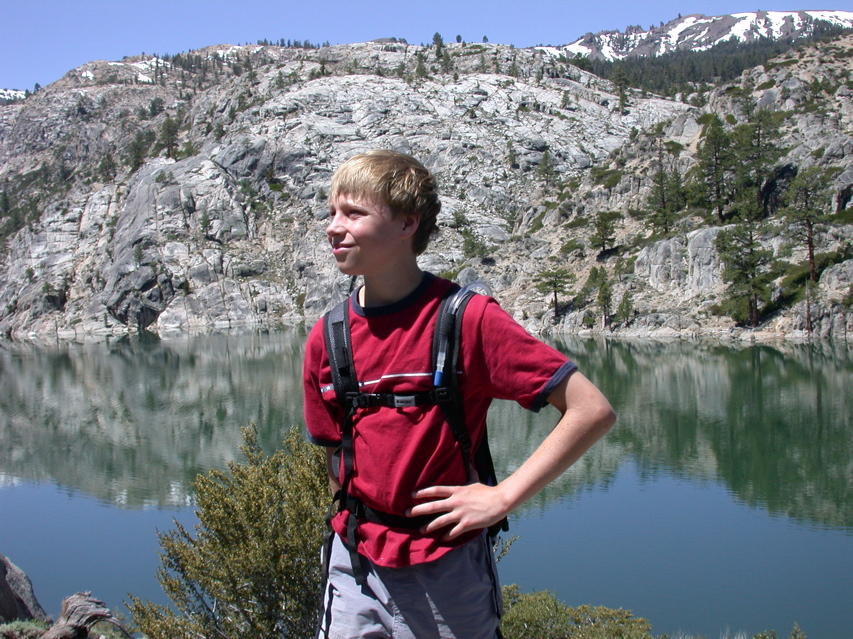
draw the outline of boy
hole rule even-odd
[[[458,377],[467,430],[475,451],[483,438],[487,410],[492,399],[514,399],[527,408],[538,411],[547,401],[562,413],[555,428],[525,463],[497,485],[480,484],[473,476],[470,459],[462,461],[460,446],[438,405],[367,405],[350,410],[336,399],[321,320],[308,337],[304,364],[305,418],[311,440],[325,447],[332,492],[343,490],[344,502],[332,521],[324,611],[318,636],[331,638],[488,639],[499,637],[500,593],[489,543],[484,530],[501,520],[563,472],[612,426],[615,416],[607,400],[562,354],[528,335],[492,298],[475,294],[462,317]],[[434,232],[440,205],[433,176],[415,158],[395,152],[374,150],[347,160],[333,175],[329,199],[331,219],[325,232],[341,273],[364,278],[348,302],[353,363],[363,393],[425,395],[433,388],[432,336],[441,300],[455,288],[452,283],[419,270],[417,260]]]

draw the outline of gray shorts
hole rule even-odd
[[[354,579],[350,555],[340,538],[335,534],[332,544],[329,568],[329,580],[324,597],[324,612],[318,635],[319,639],[496,639],[502,609],[501,596],[493,554],[485,534],[433,562],[402,568],[384,568],[361,557],[367,581],[365,586],[358,586]]]

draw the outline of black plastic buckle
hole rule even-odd
[[[361,392],[347,392],[344,397],[346,403],[353,408],[367,408],[369,405],[369,398]]]
[[[443,386],[441,387],[435,388],[435,394],[436,402],[441,403],[446,403],[452,401],[452,394],[450,388]]]

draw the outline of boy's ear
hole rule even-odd
[[[416,232],[420,222],[420,213],[411,213],[401,217],[401,221],[403,225],[402,232],[407,235],[412,235]]]

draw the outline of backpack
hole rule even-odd
[[[336,396],[344,411],[345,417],[342,424],[340,454],[343,458],[343,475],[339,478],[341,488],[335,499],[338,503],[338,511],[348,511],[347,537],[344,541],[351,555],[357,583],[364,578],[357,552],[356,530],[358,521],[365,520],[397,528],[417,529],[427,524],[434,516],[408,517],[376,510],[348,494],[348,486],[353,468],[353,441],[352,422],[357,409],[378,406],[398,408],[438,404],[442,408],[445,419],[459,445],[466,471],[471,459],[472,442],[465,423],[464,408],[458,385],[458,359],[464,310],[478,288],[489,288],[478,283],[464,288],[454,286],[441,302],[432,344],[433,378],[433,389],[409,394],[383,393],[364,393],[357,378],[353,361],[349,319],[349,297],[338,304],[324,316],[324,337]],[[472,458],[480,482],[493,486],[497,483],[486,432],[480,445]],[[494,537],[502,530],[509,530],[505,519],[489,527],[489,536]]]

